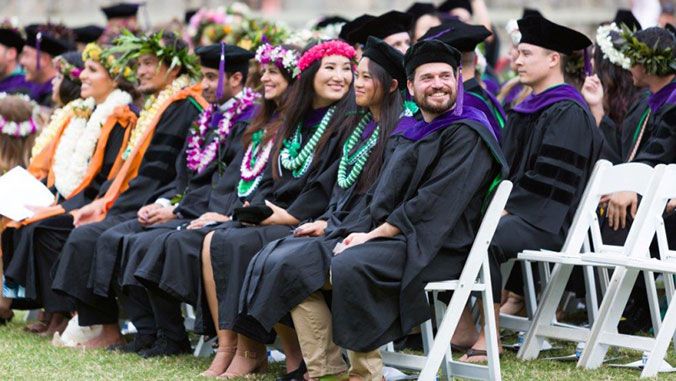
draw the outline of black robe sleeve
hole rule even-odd
[[[619,135],[620,133],[616,124],[611,118],[606,115],[604,115],[599,126],[599,128],[605,140],[606,144],[605,144],[600,158],[608,160],[615,164],[621,163],[621,140]]]
[[[177,176],[177,169],[182,164],[185,168],[186,158],[185,151],[182,149],[186,140],[186,135],[191,125],[200,112],[190,100],[184,99],[173,102],[165,111],[159,121],[154,134],[141,163],[137,176],[130,181],[128,189],[120,195],[111,208],[108,215],[116,215],[126,213],[135,213],[140,207],[154,201],[164,192],[168,192]]]
[[[666,105],[661,108],[654,122],[654,131],[651,137],[645,141],[645,148],[639,151],[633,161],[645,163],[652,166],[659,164],[670,164],[676,162],[676,105]]]
[[[567,101],[554,104],[542,113],[533,127],[528,141],[521,141],[520,149],[526,157],[521,158],[522,168],[512,179],[514,186],[506,207],[507,211],[522,218],[529,223],[551,233],[559,233],[564,225],[567,217],[573,214],[586,185],[586,181],[601,150],[602,138],[590,114],[575,102]]]

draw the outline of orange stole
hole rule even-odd
[[[70,116],[66,117],[62,125],[58,128],[56,136],[33,158],[27,170],[30,173],[38,179],[41,180],[47,177],[51,169],[54,155],[66,126],[68,125],[72,117],[72,113]]]
[[[101,169],[107,144],[110,134],[115,126],[119,123],[125,130],[124,138],[115,162],[117,164],[123,153],[134,125],[136,124],[137,118],[136,114],[130,109],[128,105],[122,105],[115,108],[114,112],[109,116],[101,128],[101,132],[94,152],[90,160],[84,177],[78,187],[71,192],[65,199],[69,199],[73,197],[89,186]],[[30,224],[34,222],[65,213],[65,211],[61,205],[54,205],[34,215],[34,216],[19,222],[10,222],[7,226],[16,228]],[[114,178],[122,165],[114,165],[108,175],[107,180]],[[52,168],[49,169],[48,186],[54,185],[54,173]]]
[[[165,111],[173,102],[191,97],[194,99],[204,108],[208,107],[208,103],[201,95],[201,86],[198,82],[198,84],[185,88],[175,94],[159,108],[149,125],[144,132],[138,145],[136,146],[122,166],[110,187],[104,196],[92,202],[98,211],[90,218],[80,221],[83,224],[102,221],[105,216],[119,196],[123,192],[129,187],[129,183],[137,174],[144,155],[151,141],[158,123]],[[119,165],[117,161],[115,165]]]

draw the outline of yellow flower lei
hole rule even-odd
[[[55,137],[60,126],[62,126],[66,118],[70,116],[72,111],[72,107],[74,100],[62,107],[54,110],[46,127],[42,129],[35,142],[31,150],[31,162]]]
[[[154,118],[161,106],[182,89],[188,86],[189,82],[189,77],[186,75],[182,75],[174,80],[171,84],[159,93],[157,97],[152,96],[146,100],[143,109],[140,114],[136,125],[132,131],[127,147],[124,152],[122,158],[126,160],[139,142],[144,133]]]

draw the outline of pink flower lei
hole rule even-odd
[[[266,43],[258,48],[256,52],[255,59],[258,62],[262,64],[267,64],[272,63],[277,67],[290,73],[294,76],[298,75],[297,70],[298,66],[299,54],[294,50],[286,49],[281,46],[276,46]]]
[[[339,40],[330,40],[319,43],[307,50],[301,57],[298,62],[298,68],[302,74],[312,63],[327,56],[338,55],[348,58],[354,66],[356,58],[356,52],[354,48],[347,43]]]
[[[216,128],[216,135],[203,147],[207,135],[210,130],[209,125],[211,121],[214,109],[211,105],[204,110],[197,120],[188,137],[187,160],[187,167],[191,170],[198,173],[202,172],[215,158],[220,144],[225,141],[236,122],[236,117],[248,108],[253,106],[261,95],[246,87],[240,96],[238,96],[234,103],[224,111],[223,116]]]

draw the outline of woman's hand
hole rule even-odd
[[[144,222],[146,223],[140,222],[145,226],[151,225],[162,224],[167,222],[176,218],[176,216],[173,212],[176,206],[170,206],[168,207],[164,207],[156,208],[149,212]]]
[[[327,226],[327,222],[323,220],[317,220],[317,221],[306,223],[295,229],[293,233],[294,237],[317,237],[324,236],[324,230]]]
[[[199,229],[203,227],[208,223],[213,222],[226,222],[230,220],[228,216],[213,212],[207,212],[202,215],[197,219],[193,220],[187,227],[187,229]]]
[[[268,225],[297,225],[300,221],[296,218],[288,213],[285,209],[278,206],[266,200],[265,203],[274,213],[259,224],[263,226]]]
[[[160,203],[154,203],[141,207],[137,213],[138,221],[144,226],[149,224],[149,217],[157,210],[163,207]]]
[[[627,217],[627,209],[629,209],[629,213],[633,219],[636,214],[638,201],[636,192],[617,192],[611,196],[608,202],[608,206],[607,217],[610,227],[616,231],[620,228],[624,229],[627,225],[626,221]]]
[[[70,213],[73,215],[73,226],[78,227],[89,223],[98,222],[101,218],[104,213],[105,213],[104,208],[105,204],[100,200],[96,200],[79,209]]]

